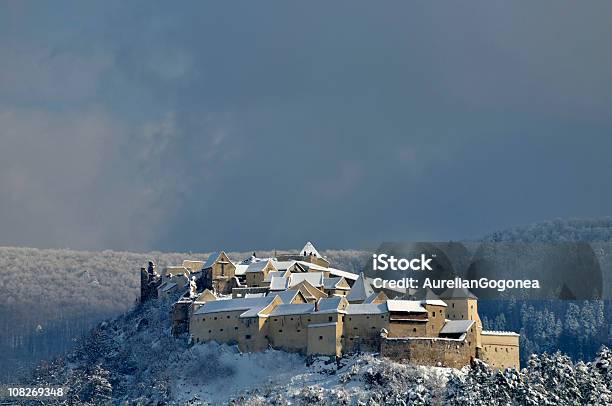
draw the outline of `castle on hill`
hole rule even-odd
[[[152,262],[141,270],[141,301],[157,298],[165,300],[183,293],[173,306],[173,335],[188,333],[194,344],[213,340],[222,343],[235,344],[244,352],[262,351],[269,347],[312,355],[325,355],[339,357],[345,354],[359,352],[378,352],[381,356],[417,364],[460,368],[479,358],[494,368],[519,367],[519,335],[512,332],[484,331],[478,313],[478,300],[468,289],[449,289],[437,295],[431,290],[417,292],[407,299],[403,296],[392,298],[394,292],[375,291],[366,276],[333,268],[309,241],[300,252],[259,259],[256,255],[235,263],[222,251],[210,254],[206,261],[185,260],[181,266],[166,267],[160,275]]]

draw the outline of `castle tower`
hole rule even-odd
[[[476,340],[477,347],[481,347],[481,340],[482,324],[478,312],[478,299],[472,292],[465,288],[454,288],[452,289],[448,289],[440,294],[440,298],[447,304],[446,313],[446,317],[451,320],[475,320],[477,329]]]

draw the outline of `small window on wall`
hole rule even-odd
[[[413,332],[416,332],[418,330],[415,328],[413,328]]]
[[[279,333],[282,333],[283,330],[278,330]]]
[[[432,317],[434,317],[435,319],[436,315],[435,311],[433,312],[432,313]]]
[[[331,315],[329,318],[328,316],[328,321],[331,322],[333,321],[333,317]]]
[[[323,340],[323,336],[319,336],[319,340]]]
[[[245,339],[251,339],[251,335],[245,335]]]
[[[236,330],[238,330],[238,327],[233,328]]]
[[[456,307],[455,306],[454,302],[453,304],[452,302],[452,308]]]

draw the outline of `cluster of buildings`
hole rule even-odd
[[[437,295],[431,290],[419,291],[409,295],[374,290],[366,276],[333,268],[309,241],[299,253],[278,255],[273,258],[257,258],[255,254],[239,262],[232,261],[225,252],[212,253],[206,261],[184,261],[181,266],[165,268],[160,276],[153,264],[141,269],[141,301],[153,298],[167,299],[184,293],[173,306],[173,334],[188,333],[194,343],[213,341],[237,345],[244,352],[262,351],[270,347],[312,355],[326,355],[340,357],[344,354],[358,352],[377,352],[392,359],[427,365],[462,367],[478,357],[494,368],[519,367],[519,335],[511,332],[484,331],[478,314],[478,299],[466,289],[449,289]]]

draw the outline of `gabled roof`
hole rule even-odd
[[[265,267],[271,262],[268,258],[267,260],[265,260],[253,262],[249,265],[246,271],[246,273],[256,272],[262,272]]]
[[[306,314],[311,313],[314,309],[314,304],[310,304],[283,304],[277,305],[274,309],[269,315],[270,316],[296,315],[302,314]]]
[[[237,276],[245,275],[247,269],[249,265],[245,264],[235,264],[236,268],[234,274]]]
[[[323,281],[323,285],[325,289],[348,289],[343,286],[337,286],[342,282],[343,278],[341,277],[333,277],[331,278],[324,278]]]
[[[474,323],[474,320],[447,320],[446,322],[440,331],[440,334],[462,334],[467,332],[471,328]]]
[[[255,307],[264,306],[264,307],[271,303],[274,299],[274,297],[264,297],[262,298],[240,298],[223,300],[219,300],[207,302],[198,309],[194,314],[205,314],[221,312],[244,310],[245,311]]]
[[[317,307],[317,313],[334,313],[338,312],[339,307],[341,303],[342,299],[341,297],[332,297],[328,298],[322,298],[318,300]]]
[[[349,302],[363,302],[374,292],[371,285],[365,278],[364,274],[362,272],[356,281],[346,297]]]
[[[281,300],[284,304],[289,304],[294,300],[296,296],[301,295],[301,292],[298,290],[285,290],[287,291],[270,292],[266,295],[269,296],[273,297],[275,296],[279,296]]]
[[[202,269],[206,269],[212,267],[214,263],[219,257],[221,254],[222,253],[218,251],[216,252],[212,252],[208,257],[202,268]]]
[[[205,298],[207,297],[211,299],[207,301],[216,300],[217,300],[217,297],[214,293],[214,292],[208,289],[205,289],[203,292],[199,293],[195,301],[206,301]]]
[[[313,286],[318,288],[323,286],[324,274],[321,272],[307,272],[303,273],[291,273],[290,278],[289,286],[291,287],[297,285],[303,281],[307,281]]]
[[[378,299],[382,299],[382,301],[384,301],[388,300],[388,298],[385,293],[381,291],[382,292],[375,292],[370,295],[363,303],[366,304],[371,303],[376,300]]]
[[[397,312],[420,313],[427,313],[427,311],[422,305],[420,301],[398,300],[387,300],[386,304],[389,311],[392,312]]]
[[[334,268],[323,268],[327,271],[332,275],[339,277],[343,277],[348,280],[356,281],[359,277],[360,276],[354,273],[341,270]]]
[[[304,255],[305,252],[305,256],[312,255],[316,256],[317,257],[322,257],[311,242],[309,240],[305,245],[300,252],[300,255]]]
[[[475,295],[466,288],[451,288],[453,289],[448,289],[443,292],[439,295],[441,299],[465,299],[469,298],[474,299],[478,299]]]
[[[275,268],[280,271],[285,271],[297,262],[295,260],[285,261],[281,261],[273,260],[272,262]]]
[[[383,314],[388,313],[387,305],[384,303],[379,304],[349,304],[347,308],[347,314],[351,315],[354,314],[358,315],[361,314],[369,315],[372,314]]]
[[[295,262],[300,265],[305,271],[313,269],[319,271],[327,271],[330,269],[323,266],[309,262],[300,260]]]
[[[296,289],[300,290],[306,299],[316,299],[321,298],[327,296],[324,292],[313,286],[307,281],[309,280],[304,280],[298,284],[289,288],[290,289]]]
[[[270,283],[269,290],[272,291],[282,291],[286,290],[289,286],[289,278],[283,277],[277,277],[275,276],[271,278]]]

